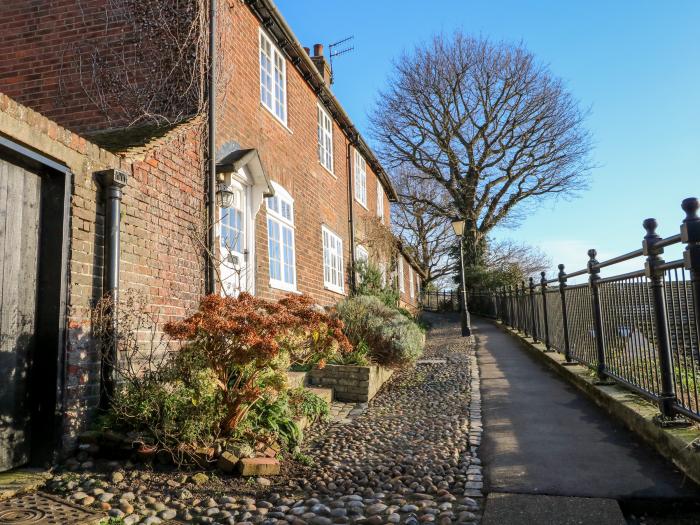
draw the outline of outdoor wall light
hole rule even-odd
[[[223,182],[217,183],[217,190],[216,192],[218,204],[221,208],[229,208],[233,206],[235,202],[235,194],[231,186]]]

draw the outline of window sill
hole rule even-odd
[[[290,293],[301,294],[301,292],[297,289],[296,285],[291,285],[287,283],[280,281],[272,280],[272,278],[269,282],[269,286],[274,289],[285,291]]]
[[[333,285],[324,284],[324,289],[325,289],[334,293],[344,296],[346,295],[344,289],[345,288],[340,288],[332,286]]]
[[[264,109],[266,113],[270,115],[280,126],[290,134],[293,134],[293,131],[288,127],[287,123],[282,120],[269,108],[264,104],[260,101],[260,107]]]
[[[368,208],[366,203],[364,203],[361,201],[356,197],[354,198],[355,202],[356,202],[362,206],[365,210],[369,211],[369,208]]]
[[[337,179],[337,177],[333,171],[328,168],[319,161],[319,165],[329,174],[334,178]]]

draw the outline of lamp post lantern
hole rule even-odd
[[[465,279],[464,257],[463,248],[463,238],[465,222],[464,220],[456,220],[451,223],[456,236],[459,238],[460,252],[460,263],[461,277],[462,295],[461,326],[462,336],[467,337],[471,335],[470,316],[467,304],[467,295]]]

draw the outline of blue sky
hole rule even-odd
[[[334,91],[361,131],[367,132],[367,116],[380,89],[386,84],[394,57],[438,32],[450,32],[456,28],[492,39],[523,43],[557,76],[563,79],[572,93],[591,113],[587,125],[596,143],[592,158],[598,167],[593,171],[590,188],[574,200],[553,202],[539,207],[515,229],[495,231],[496,236],[508,237],[539,246],[555,263],[564,262],[571,271],[585,266],[587,248],[595,247],[601,259],[639,248],[643,232],[640,224],[645,217],[657,217],[661,236],[675,234],[683,217],[679,201],[688,196],[700,196],[700,4],[695,0],[656,1],[648,0],[588,1],[507,1],[445,0],[428,2],[413,0],[334,0],[277,0],[277,5],[303,44],[310,47],[316,42],[328,44],[354,34],[354,51],[334,61]],[[675,258],[677,252],[668,254],[667,260]]]

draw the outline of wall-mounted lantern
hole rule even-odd
[[[230,184],[228,184],[225,182],[219,182],[217,185],[217,190],[216,192],[218,205],[222,208],[228,208],[232,207],[235,203],[235,194],[233,189]]]

